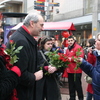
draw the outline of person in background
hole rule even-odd
[[[95,67],[91,64],[87,62],[87,61],[82,58],[79,59],[79,60],[81,63],[80,67],[86,74],[92,78],[92,81],[93,93],[94,91],[93,96],[94,100],[100,100],[100,33],[98,33],[97,38],[95,44],[95,49],[93,50],[92,48],[88,50],[91,52],[93,52],[93,53],[96,57],[96,62]]]
[[[52,41],[52,39],[48,37],[43,37],[39,43],[40,45],[39,44],[38,59],[39,59],[38,62],[38,70],[40,70],[42,66],[43,72],[44,70],[44,75],[42,79],[38,81],[37,80],[36,87],[36,99],[34,100],[61,100],[61,96],[59,87],[58,82],[56,76],[57,68],[53,66],[49,65],[49,60],[47,56],[46,57],[46,53],[50,51],[52,52],[52,44],[53,46]],[[50,73],[49,74],[49,75],[47,74],[45,75],[46,72]]]
[[[89,39],[87,44],[88,48],[86,49],[88,49],[87,58],[86,60],[94,66],[95,66],[96,60],[96,56],[91,52],[89,52],[89,48],[90,48],[94,49],[95,39]],[[87,89],[87,95],[86,100],[92,100],[93,95],[93,91],[92,84],[88,84]]]
[[[56,40],[54,36],[51,36],[52,41],[53,45],[52,47],[52,51],[54,51],[58,50],[59,53],[63,53],[63,51],[61,47],[61,44],[59,40]]]
[[[82,87],[81,82],[82,70],[80,68],[76,70],[75,71],[76,63],[75,61],[74,63],[73,57],[77,58],[76,57],[76,53],[78,50],[79,48],[81,53],[82,52],[83,53],[79,56],[81,57],[85,57],[84,56],[83,48],[79,45],[77,44],[75,39],[74,36],[69,36],[68,39],[68,49],[66,51],[66,56],[68,56],[70,61],[70,64],[68,66],[67,70],[66,70],[68,74],[68,78],[69,90],[70,99],[68,100],[76,100],[76,93],[77,91],[78,98],[79,100],[83,100],[84,99]],[[74,79],[74,75],[76,74],[76,76]]]
[[[53,46],[52,45],[52,50],[55,51],[57,49],[55,44],[55,40],[56,40],[54,36],[50,36],[52,40]]]
[[[4,52],[4,49],[1,45],[0,47],[0,100],[14,100],[14,98],[17,99],[16,94],[13,95],[14,91],[15,93],[14,89],[17,85],[19,82],[19,78],[21,75],[21,70],[16,66],[12,66],[14,65],[10,66],[12,65],[8,62],[9,61],[5,59],[11,58]],[[0,13],[0,35],[2,35],[3,30],[2,25],[2,16]],[[2,46],[2,42],[3,40],[1,36],[1,40],[0,42]]]
[[[14,48],[17,48],[19,46],[23,46],[22,50],[21,50],[20,54],[16,54],[18,57],[19,58],[17,63],[13,64],[21,69],[22,75],[20,78],[20,84],[16,85],[18,86],[16,87],[18,100],[36,100],[35,97],[36,90],[35,89],[36,85],[36,81],[41,79],[43,76],[43,71],[41,70],[37,71],[37,61],[38,63],[37,54],[37,41],[32,37],[37,36],[38,36],[42,30],[43,28],[44,22],[43,18],[40,14],[36,13],[29,13],[25,18],[23,22],[23,24],[20,28],[15,31],[9,39],[9,41],[12,40],[16,43],[16,47]],[[9,48],[9,43],[8,41],[7,48]]]
[[[40,47],[40,43],[42,38],[40,37],[37,41],[37,46],[39,50]]]

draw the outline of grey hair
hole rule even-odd
[[[30,25],[30,21],[34,21],[34,23],[37,23],[39,20],[39,16],[42,16],[37,13],[29,13],[25,18],[23,22],[23,25],[28,26]]]
[[[100,34],[100,31],[97,35],[97,39]]]

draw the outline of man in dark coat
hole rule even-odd
[[[34,36],[38,36],[41,31],[42,31],[43,25],[43,19],[41,15],[35,13],[31,13],[27,15],[23,22],[23,26],[19,28],[16,32],[14,32],[10,38],[10,40],[13,40],[16,44],[16,48],[20,46],[24,46],[23,47],[19,54],[16,55],[19,57],[18,61],[15,65],[19,67],[21,69],[22,75],[20,79],[20,84],[16,87],[18,98],[18,100],[35,100],[35,81],[39,80],[43,77],[43,73],[42,70],[36,72],[37,66],[37,43],[35,39],[34,40]],[[9,44],[8,42],[8,46],[9,48]]]

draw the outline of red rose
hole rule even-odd
[[[44,68],[47,72],[48,70],[48,66],[44,66]]]
[[[12,40],[10,40],[10,44],[13,44],[15,42]]]
[[[10,62],[10,56],[8,55],[4,55],[6,62]]]
[[[0,54],[1,56],[5,54],[4,52],[4,48],[0,48]]]
[[[6,68],[10,70],[13,66],[12,64],[8,63],[6,63]]]

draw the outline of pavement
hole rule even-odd
[[[69,95],[61,94],[62,98],[62,100],[69,100]],[[76,100],[78,100],[78,97],[76,95]],[[86,100],[86,96],[84,96],[84,100]]]
[[[61,84],[60,90],[61,92],[62,100],[69,100],[69,96],[68,83],[68,79],[66,78],[62,78],[60,79],[62,83]],[[85,74],[86,75],[83,71],[82,76],[82,85],[84,97],[84,100],[86,100],[86,92],[87,84],[84,79]],[[76,95],[76,100],[78,100],[78,97]]]

